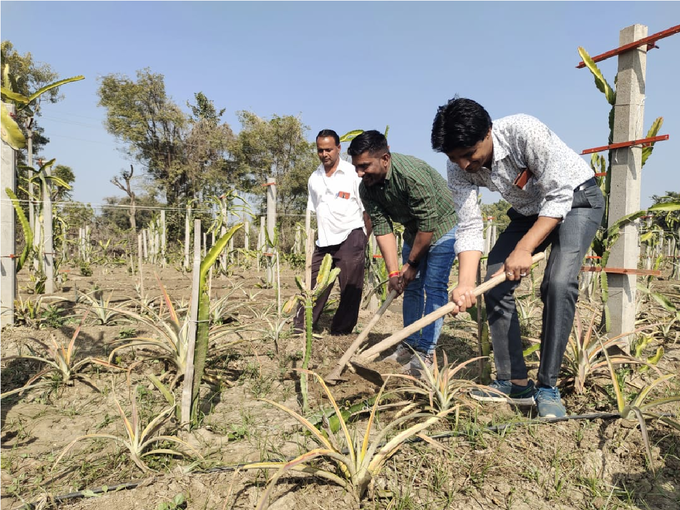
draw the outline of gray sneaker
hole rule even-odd
[[[431,371],[434,365],[434,352],[427,354],[416,350],[411,356],[411,358],[408,364],[403,365],[403,373],[422,379],[425,375],[425,369]]]
[[[393,353],[380,359],[383,361],[393,361],[401,365],[409,363],[413,355],[413,350],[404,343],[400,343],[394,351]]]
[[[477,388],[470,391],[470,397],[478,401],[497,402],[507,402],[519,405],[534,405],[535,401],[536,388],[533,381],[529,380],[527,386],[519,386],[507,380],[494,380],[488,387],[488,389],[481,388]]]

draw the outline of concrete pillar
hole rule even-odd
[[[42,225],[40,211],[34,204],[34,216],[33,223],[31,223],[31,228],[33,228],[33,232],[34,254],[32,258],[34,271],[40,271],[41,267],[40,264],[40,260],[42,256],[43,247],[42,236]],[[29,204],[33,199],[29,197]]]
[[[45,290],[46,294],[53,294],[55,290],[54,279],[54,253],[53,230],[53,216],[52,211],[51,188],[49,180],[51,173],[49,167],[45,167],[43,172],[45,172],[43,184],[43,230],[44,234],[43,245],[43,257],[44,271],[46,279],[45,284]]]
[[[257,245],[256,249],[258,253],[257,256],[257,268],[259,272],[261,265],[260,261],[262,258],[265,251],[265,217],[261,215],[260,220],[260,228],[259,226]]]
[[[273,242],[275,236],[276,216],[276,186],[274,178],[268,178],[267,183],[267,233],[270,241],[267,244],[267,251],[272,254],[275,253],[276,249]],[[274,285],[274,258],[269,256],[266,269],[266,279],[267,285]]]
[[[191,239],[190,235],[191,227],[190,221],[191,217],[191,205],[188,205],[186,214],[185,219],[185,225],[184,248],[184,269],[187,270],[189,269],[189,252]]]
[[[645,90],[646,56],[646,45],[619,55],[613,137],[613,144],[643,138],[643,121]],[[608,227],[624,216],[640,210],[641,166],[642,147],[630,147],[614,150],[611,159],[611,185],[609,199],[609,208]],[[609,299],[608,303],[611,315],[611,337],[633,331],[635,327],[636,275],[608,274],[609,290]],[[640,251],[637,226],[633,223],[623,228],[619,240],[615,243],[610,252],[608,267],[637,269]],[[636,24],[621,30],[619,45],[625,45],[647,36],[647,26]]]
[[[166,255],[167,251],[167,243],[166,216],[164,208],[161,212],[161,230],[160,234],[161,238],[160,242],[161,246],[160,245],[161,263],[161,267],[165,267],[167,263]]]
[[[8,188],[15,193],[16,187],[16,152],[3,140],[1,144],[0,193],[0,235],[0,327],[14,324],[14,301],[16,297],[16,281],[15,260],[9,256],[16,254],[16,232],[14,206],[4,190]],[[15,107],[6,103],[9,112],[14,113]]]
[[[148,261],[148,229],[144,229],[142,232],[143,248],[143,256],[145,261]]]

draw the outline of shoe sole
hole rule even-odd
[[[535,401],[533,397],[518,398],[495,396],[481,396],[470,394],[470,397],[478,401],[485,402],[504,403],[508,403],[518,405],[535,405]]]

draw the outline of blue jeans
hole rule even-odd
[[[454,247],[456,226],[435,242],[429,249],[425,256],[421,258],[416,276],[408,285],[403,293],[403,322],[406,327],[448,303],[448,283],[451,270],[455,257]],[[406,338],[405,342],[415,349],[428,354],[434,351],[440,334],[444,319],[443,317]],[[411,246],[404,243],[402,251],[402,262],[406,263],[411,251]]]
[[[575,191],[571,209],[563,220],[535,252],[543,251],[550,245],[551,249],[540,290],[544,306],[543,313],[538,381],[539,385],[555,387],[573,323],[578,295],[578,277],[584,257],[600,225],[604,210],[604,199],[598,185],[593,185],[583,190]],[[527,370],[524,359],[519,323],[514,296],[519,280],[503,282],[485,294],[485,299],[498,380],[527,379]],[[488,257],[487,280],[502,266],[519,241],[537,220],[537,216],[524,216],[510,208],[508,215],[512,221],[499,237]]]

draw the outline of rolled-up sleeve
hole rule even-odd
[[[448,187],[451,191],[458,218],[458,226],[454,248],[456,255],[465,251],[484,251],[483,225],[482,214],[478,202],[478,187],[464,178],[463,170],[452,162],[447,162]]]

